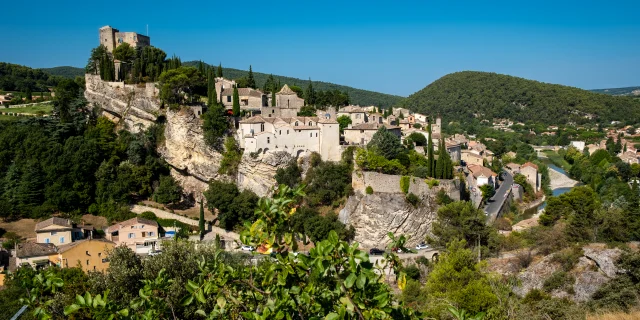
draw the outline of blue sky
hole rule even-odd
[[[187,61],[200,59],[213,64],[220,62],[226,67],[245,69],[251,64],[254,71],[337,83],[365,89],[406,96],[448,73],[466,70],[490,71],[589,89],[640,85],[640,1],[386,1],[382,2],[370,1],[204,1],[200,2],[150,1],[115,2],[71,1],[10,1],[2,5],[3,17],[0,21],[0,60],[39,68],[66,65],[84,67],[91,48],[98,44],[98,27],[110,25],[123,31],[135,31],[144,34],[148,23],[152,44]]]

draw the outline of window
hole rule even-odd
[[[360,114],[356,114],[356,119],[360,119]]]
[[[275,109],[272,109],[272,113],[275,113]]]
[[[318,137],[318,133],[316,131],[315,136],[316,137]]]
[[[137,226],[133,225],[132,224],[131,229],[136,229],[136,227]]]
[[[287,132],[287,136],[289,134],[289,130],[287,130],[286,134]]]
[[[96,266],[93,266],[93,270],[95,271],[96,270]]]
[[[150,237],[154,236],[154,232],[149,232],[149,237]]]
[[[283,134],[282,133],[281,129],[280,131],[279,129],[279,135]]]
[[[86,252],[86,255],[90,256],[88,249]]]
[[[50,233],[52,236],[57,235],[57,232],[55,231],[53,231]]]
[[[267,137],[267,144],[271,143],[270,142],[270,137]]]
[[[295,124],[295,126],[298,126],[298,121],[296,121]]]
[[[312,126],[312,121],[310,121],[308,125],[311,126]]]
[[[59,241],[60,240],[59,242],[61,243],[61,244],[65,242],[65,238],[64,237],[60,237]]]
[[[227,102],[231,102],[231,98],[233,98],[231,96],[227,96]]]
[[[101,254],[103,253],[99,252],[98,255],[98,257],[101,257]]]
[[[130,239],[135,237],[135,234],[133,233],[129,233],[128,236],[129,240]]]
[[[108,258],[104,258],[100,260],[103,262],[101,263],[105,263],[109,262],[109,259]]]
[[[310,137],[313,137],[313,133],[310,133]]]
[[[89,260],[86,260],[86,264],[88,267],[89,263]]]
[[[265,131],[264,130],[264,124],[261,124],[261,132]]]
[[[45,243],[50,243],[50,239],[49,238],[45,238]]]

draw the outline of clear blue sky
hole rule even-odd
[[[183,1],[7,1],[2,4],[3,15],[0,21],[0,60],[39,68],[66,65],[84,67],[91,48],[98,44],[98,27],[110,25],[123,31],[135,31],[144,34],[148,23],[152,44],[187,61],[200,59],[213,64],[220,62],[226,67],[246,69],[252,64],[254,71],[332,82],[360,88],[406,96],[448,73],[465,70],[489,71],[588,89],[631,86],[640,86],[640,1],[384,1],[225,1],[211,0],[194,3]]]

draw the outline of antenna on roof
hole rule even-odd
[[[146,35],[149,36],[148,29],[148,23],[146,26]]]

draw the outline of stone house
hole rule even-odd
[[[297,157],[303,153],[318,152],[323,160],[334,161],[339,161],[341,156],[339,126],[335,119],[316,117],[267,117],[260,115],[239,121],[238,140],[245,153],[262,153],[283,151]]]
[[[52,264],[50,260],[50,256],[55,254],[57,250],[56,246],[52,243],[44,243],[24,242],[16,245],[16,267],[19,267],[23,265],[30,265],[33,269],[38,269],[46,267]]]
[[[426,123],[428,120],[428,116],[418,113],[414,113],[413,115],[415,118],[416,122],[422,123]]]
[[[468,172],[467,177],[467,181],[471,189],[472,188],[478,188],[482,186],[487,184],[492,185],[495,189],[497,186],[497,174],[490,169],[480,165],[467,165]]]
[[[67,268],[80,266],[84,272],[92,271],[105,271],[109,265],[109,261],[107,257],[107,250],[111,250],[116,246],[113,242],[103,239],[86,239],[59,246],[56,254],[50,255],[50,260],[55,264],[62,268]]]
[[[140,47],[150,46],[150,37],[133,32],[120,32],[119,30],[107,25],[99,29],[99,42],[107,48],[108,52],[112,53],[116,47],[123,43],[128,43],[130,46],[135,48]]]
[[[88,238],[93,236],[94,228],[90,226],[80,225],[75,224],[70,220],[57,217],[54,217],[37,223],[35,227],[36,237],[38,243],[51,243],[55,245],[61,245]]]
[[[461,150],[461,159],[467,166],[472,165],[477,165],[481,166],[484,164],[483,157],[476,153],[472,152],[469,150]]]
[[[344,129],[344,139],[346,143],[356,145],[365,145],[369,142],[380,127],[384,126],[389,131],[398,137],[400,140],[402,136],[402,132],[400,127],[387,124],[371,123],[364,123],[357,125],[350,125]]]
[[[158,223],[154,221],[138,217],[136,217],[125,221],[120,222],[108,227],[105,231],[105,235],[106,239],[112,242],[117,246],[123,245],[128,247],[138,254],[146,254],[154,251],[160,238],[159,233],[160,229]]]
[[[233,80],[226,79],[222,77],[216,77],[215,80],[215,86],[217,101],[222,102],[223,100],[222,96],[222,92],[223,92],[228,89],[233,89],[237,85],[235,81]]]
[[[384,122],[385,123],[387,124],[396,126],[398,122],[397,123],[398,118],[397,117],[393,115],[388,115],[390,116],[387,116]]]
[[[584,150],[585,146],[585,142],[583,141],[572,141],[571,140],[570,145],[574,147],[579,151],[582,152]]]
[[[261,110],[262,107],[268,107],[268,102],[267,95],[258,90],[250,88],[238,88],[239,103],[241,110],[251,110],[256,111]],[[228,88],[221,92],[222,98],[222,102],[223,106],[227,109],[232,109],[233,105],[233,96],[234,88]]]
[[[632,151],[628,151],[620,154],[619,156],[620,160],[629,164],[636,164],[640,163],[637,153]]]
[[[416,123],[416,119],[414,115],[407,115],[409,116],[405,116],[405,120],[409,122],[408,123],[412,125]]]
[[[287,118],[292,117],[296,117],[298,113],[304,105],[304,99],[298,97],[296,93],[292,90],[285,84],[281,90],[276,95],[276,103],[277,104],[273,105],[273,100],[271,107],[267,104],[261,108],[261,113],[263,117],[282,117]]]
[[[505,167],[507,170],[511,172],[511,174],[515,174],[514,175],[520,172],[521,165],[520,165],[516,163],[510,162],[512,163],[508,163]]]
[[[352,125],[357,125],[368,122],[367,116],[367,112],[361,108],[357,106],[347,106],[338,110],[337,116],[339,117],[345,115],[343,116],[348,116],[351,120],[352,121]]]
[[[402,119],[398,121],[398,125],[401,129],[402,131],[407,130],[411,128],[411,125],[409,121],[405,119]]]
[[[538,166],[530,162],[527,162],[521,166],[520,169],[520,173],[526,177],[529,184],[533,187],[535,192],[539,191],[541,186],[540,184],[541,178],[539,174],[538,173]]]
[[[370,123],[376,123],[383,124],[384,122],[384,118],[382,114],[378,113],[370,113],[367,117],[367,122]]]
[[[461,158],[461,148],[460,144],[451,142],[445,142],[446,148],[453,163],[454,162],[460,162]]]
[[[401,113],[404,117],[405,117],[411,114],[411,112],[409,109],[403,108],[394,108],[392,113],[393,113],[394,116],[399,117]]]

